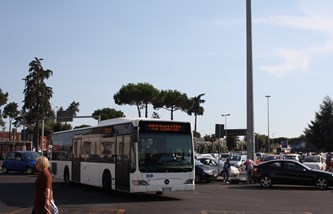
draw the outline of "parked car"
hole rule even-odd
[[[194,152],[195,159],[200,158],[201,158],[202,155],[200,153]]]
[[[300,154],[296,154],[290,153],[289,154],[285,154],[284,159],[296,160],[297,161],[302,163],[303,161],[303,159],[301,155]]]
[[[230,156],[232,156],[228,153],[221,153],[220,158],[221,161],[226,161],[226,159],[230,159]]]
[[[12,152],[8,152],[7,157],[3,162],[2,167],[2,172],[5,174],[9,172],[10,171],[16,171],[25,172],[28,174],[33,174],[36,170],[36,159],[41,156],[39,153],[31,151],[10,151]]]
[[[255,152],[256,158],[257,159],[259,159],[266,155],[266,153],[261,152],[257,152],[256,154]]]
[[[232,155],[230,158],[230,164],[235,167],[239,169],[239,170],[244,169],[245,169],[245,168],[244,164],[247,159],[247,155]]]
[[[219,166],[216,159],[206,158],[200,158],[199,161],[205,165],[208,165],[214,167],[219,172],[218,174],[219,176],[223,176],[223,170],[224,162],[221,160],[219,160]],[[229,177],[231,178],[239,176],[240,172],[239,169],[231,165],[229,173]]]
[[[315,170],[297,161],[293,160],[284,159],[282,160],[274,160],[265,162],[254,166],[252,178],[255,182],[259,183],[263,188],[269,188],[274,184],[297,185],[316,186],[317,188],[322,190],[333,184],[333,173],[328,172],[319,170]]]
[[[199,161],[200,160],[195,159],[195,183],[199,183],[204,181],[209,182],[214,179],[216,179],[218,175],[218,171],[214,167],[207,165],[205,165]]]
[[[305,156],[304,161],[303,159],[303,164],[313,169],[322,170],[326,170],[326,165],[325,161],[321,155],[311,155],[309,156]]]
[[[261,158],[260,158],[258,162],[256,162],[256,164],[260,164],[260,163],[268,161],[273,160],[279,159],[279,155],[265,155]]]

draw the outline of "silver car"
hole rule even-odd
[[[326,170],[326,164],[322,156],[318,155],[312,155],[308,156],[305,156],[303,163],[305,165],[313,169],[322,170]]]
[[[245,168],[244,164],[247,159],[247,155],[232,155],[230,158],[230,164],[235,167],[239,169],[240,170],[245,169]]]

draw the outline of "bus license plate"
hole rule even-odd
[[[172,188],[170,187],[162,187],[162,191],[172,191]]]

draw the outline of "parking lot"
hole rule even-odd
[[[244,182],[227,184],[219,180],[208,183],[201,183],[196,185],[195,191],[165,193],[160,196],[151,193],[137,194],[118,193],[105,194],[101,189],[83,185],[75,184],[68,186],[64,185],[62,181],[54,180],[53,186],[55,194],[55,199],[61,213],[69,213],[86,214],[84,213],[137,214],[155,213],[164,214],[181,214],[185,213],[210,214],[328,214],[332,213],[333,204],[326,200],[333,197],[332,188],[322,191],[318,190],[314,187],[290,186],[273,186],[270,190],[260,188],[258,184],[245,184]],[[11,173],[6,175],[0,175],[0,213],[6,213],[17,214],[30,213],[33,204],[34,182],[37,175],[28,175],[15,173]]]

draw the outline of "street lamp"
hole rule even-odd
[[[227,144],[227,116],[230,116],[230,114],[223,114],[220,116],[225,117],[225,128],[224,126],[225,131],[226,141],[226,146]]]
[[[270,150],[270,136],[269,138],[270,134],[269,121],[269,98],[272,96],[269,95],[264,96],[267,98],[267,113],[268,127],[268,146],[267,151],[269,154]]]

